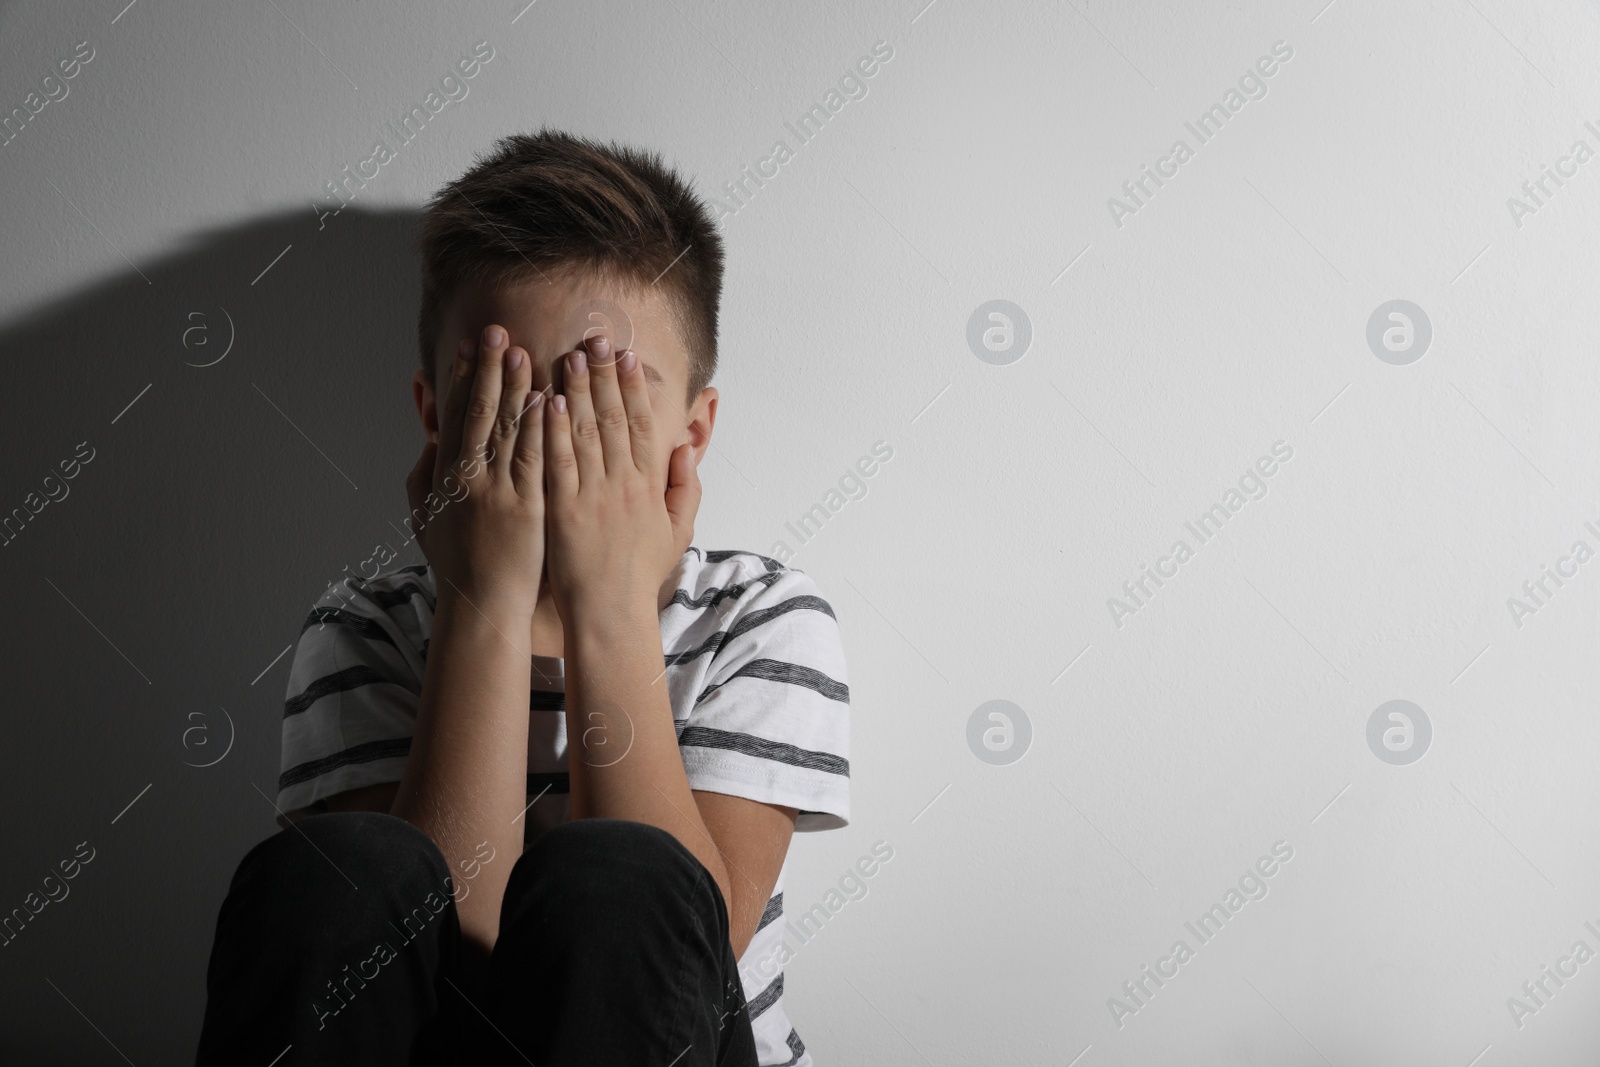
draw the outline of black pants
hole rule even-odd
[[[384,813],[351,812],[313,815],[257,844],[240,862],[220,911],[207,977],[208,999],[197,1056],[197,1067],[345,1065],[603,1065],[642,1067],[756,1067],[754,1043],[721,894],[704,866],[669,833],[640,822],[594,818],[563,823],[543,833],[514,863],[502,905],[498,941],[488,958],[462,941],[453,893],[479,891],[451,870],[433,841],[409,822]]]

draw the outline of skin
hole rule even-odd
[[[438,443],[440,398],[447,395],[451,362],[459,339],[477,337],[492,323],[508,329],[510,346],[532,355],[531,389],[554,397],[562,380],[561,360],[584,340],[586,333],[609,338],[610,331],[593,325],[585,313],[593,302],[606,300],[628,316],[616,339],[638,351],[650,389],[654,447],[665,478],[668,461],[676,448],[687,443],[694,451],[692,461],[696,466],[710,444],[719,398],[716,388],[708,387],[686,405],[690,362],[665,302],[654,289],[647,297],[623,294],[582,277],[537,278],[501,291],[470,289],[457,293],[444,310],[439,340],[434,352],[435,378],[431,382],[420,367],[413,373],[412,394],[428,443]],[[563,627],[552,593],[544,582],[532,624],[533,652],[555,657],[563,655]]]
[[[500,290],[467,289],[449,301],[436,351],[436,378],[416,372],[412,391],[427,442],[407,490],[414,504],[450,470],[475,470],[467,495],[434,515],[419,540],[440,581],[427,670],[410,756],[401,782],[353,790],[329,799],[331,810],[381,810],[409,820],[429,834],[454,870],[475,872],[469,884],[458,878],[457,907],[467,944],[486,955],[497,939],[500,905],[512,865],[522,848],[531,653],[566,657],[571,818],[625,818],[661,827],[705,865],[728,908],[733,953],[743,955],[770,895],[792,834],[797,809],[688,788],[665,683],[658,614],[673,591],[672,570],[691,540],[700,493],[695,467],[709,445],[719,397],[712,387],[685,403],[690,361],[659,289],[624,293],[583,278],[535,279]],[[583,314],[596,297],[612,302],[631,321],[634,367],[610,349],[609,326],[590,326]],[[465,338],[477,342],[471,363],[457,362],[457,345]],[[482,861],[485,841],[503,861]]]

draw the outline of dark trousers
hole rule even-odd
[[[462,940],[453,893],[476,891],[419,828],[387,813],[351,812],[313,815],[259,843],[241,860],[220,910],[207,976],[207,1001],[196,1066],[307,1067],[311,1065],[491,1065],[673,1067],[756,1067],[754,1043],[721,894],[704,866],[669,833],[644,823],[596,818],[563,823],[543,833],[515,860],[502,904],[498,939],[489,957]]]

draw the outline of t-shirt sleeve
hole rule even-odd
[[[372,597],[349,581],[323,595],[306,618],[295,649],[286,689],[277,805],[281,812],[291,816],[326,810],[325,798],[350,789],[400,780],[409,751],[421,692],[418,654],[402,631]]]
[[[833,610],[810,577],[801,571],[785,568],[775,582],[754,583],[722,625],[726,633],[713,657],[702,688],[678,737],[690,787],[797,808],[796,831],[817,831],[847,826],[849,818],[849,693],[841,636]]]

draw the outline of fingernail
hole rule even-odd
[[[522,360],[522,355],[520,349],[513,349],[508,352],[506,362],[507,367],[512,370],[516,370],[521,366]]]
[[[637,361],[636,355],[631,348],[623,351],[619,356],[617,362],[620,369],[624,372],[632,372],[636,365]]]
[[[503,329],[496,325],[492,325],[486,329],[484,336],[484,340],[487,345],[491,347],[498,347],[505,342],[505,334]]]
[[[582,377],[586,372],[586,363],[582,349],[573,351],[568,357],[569,373],[575,377]]]
[[[552,406],[555,411],[559,413],[565,414],[567,410],[567,403],[564,395],[558,394],[552,399]]]
[[[469,339],[463,339],[458,346],[457,358],[463,361],[468,361],[472,358],[474,347],[474,343]]]
[[[593,363],[603,363],[608,361],[611,351],[609,339],[601,335],[590,339],[588,346],[589,356],[589,361]]]

